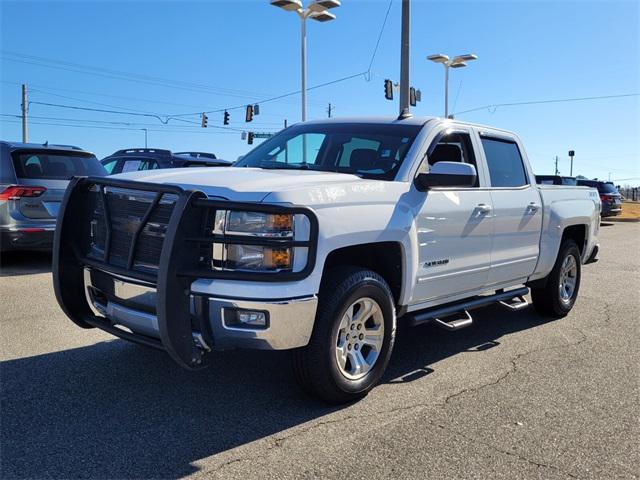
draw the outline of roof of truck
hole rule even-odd
[[[365,116],[343,117],[336,117],[307,121],[303,123],[308,124],[344,123],[380,124],[394,124],[415,125],[420,126],[424,125],[429,121],[448,122],[459,125],[466,125],[476,127],[480,129],[489,129],[502,132],[513,135],[513,132],[501,128],[464,121],[456,119],[446,119],[442,117],[428,116],[411,116],[400,120],[398,116],[390,115],[385,116]]]
[[[342,123],[386,124],[422,125],[428,121],[437,117],[412,116],[402,119],[398,119],[398,116],[388,116],[365,116],[343,117],[336,117],[307,121],[303,123],[308,124]]]

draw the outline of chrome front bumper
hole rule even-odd
[[[214,349],[247,348],[273,350],[283,350],[301,347],[307,345],[312,332],[317,306],[317,296],[291,299],[262,300],[219,298],[192,293],[190,304],[191,315],[203,315],[210,332],[193,332],[194,340],[205,350]],[[136,280],[99,271],[99,275],[92,275],[92,269],[84,268],[84,287],[87,300],[94,314],[104,318],[117,328],[123,328],[139,335],[160,339],[158,320],[155,312],[157,291],[154,285],[146,284]],[[253,310],[267,312],[269,321],[267,328],[230,327],[224,323],[224,309]]]

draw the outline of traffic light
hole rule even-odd
[[[253,114],[255,115],[259,115],[260,113],[260,109],[259,104],[255,104],[253,107]]]
[[[253,144],[254,137],[254,133],[252,132],[248,132],[247,142],[249,145]]]
[[[412,106],[416,106],[417,102],[416,93],[416,91],[414,87],[410,87],[410,105]]]
[[[208,124],[208,119],[207,115],[203,112],[202,114],[201,121],[201,127],[203,128],[207,128]]]
[[[253,119],[254,112],[253,111],[253,106],[251,105],[247,105],[246,110],[246,114],[245,121],[247,122],[251,122]]]
[[[228,111],[225,110],[224,113],[223,124],[225,125],[229,125],[229,121],[230,117]]]
[[[388,100],[393,100],[393,85],[391,80],[387,79],[386,79],[384,83],[385,94],[385,98]]]

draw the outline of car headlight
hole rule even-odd
[[[229,270],[274,271],[291,271],[293,267],[293,257],[294,249],[289,246],[273,246],[238,243],[225,243],[223,239],[221,243],[214,243],[213,248],[213,267]],[[257,237],[275,239],[294,239],[294,216],[290,214],[272,214],[260,212],[240,211],[216,211],[213,233],[230,237]]]

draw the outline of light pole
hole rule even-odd
[[[271,0],[271,5],[281,8],[286,11],[293,11],[297,13],[301,21],[301,100],[302,104],[301,109],[301,113],[302,121],[306,121],[306,79],[307,71],[306,38],[306,20],[310,19],[321,22],[326,22],[336,19],[335,15],[329,12],[328,9],[339,7],[341,3],[339,0],[315,0],[308,4],[306,8],[302,5],[302,0]]]
[[[427,59],[435,63],[439,63],[443,65],[445,70],[445,118],[449,117],[448,108],[448,92],[449,68],[462,68],[468,65],[466,62],[476,60],[478,57],[474,54],[467,54],[455,56],[451,60],[447,55],[441,54],[435,54],[427,56]]]
[[[148,144],[147,140],[148,136],[148,132],[147,128],[143,128],[140,130],[144,131],[145,135],[145,149],[148,148]]]

